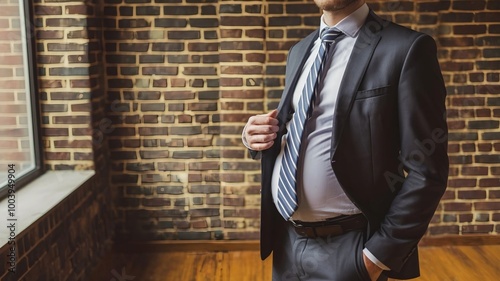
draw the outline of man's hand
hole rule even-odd
[[[376,281],[379,277],[383,270],[375,264],[368,258],[366,257],[364,253],[363,254],[363,260],[366,268],[371,280],[374,281]]]
[[[276,109],[266,114],[253,116],[249,118],[248,122],[247,122],[243,136],[247,143],[249,147],[253,150],[257,151],[261,151],[269,148],[273,145],[275,140],[277,136],[277,131],[279,130],[278,123],[279,123],[276,117],[278,113]]]

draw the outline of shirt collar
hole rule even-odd
[[[369,9],[366,3],[359,8],[355,11],[343,19],[334,26],[348,36],[352,37],[356,37],[360,29],[363,25],[369,13]],[[324,22],[324,17],[322,14],[321,19],[320,30],[330,27]]]

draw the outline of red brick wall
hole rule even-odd
[[[289,47],[317,27],[320,13],[311,1],[210,1],[194,0],[136,1],[107,0],[104,5],[105,21],[105,52],[107,97],[114,128],[109,141],[112,165],[112,186],[118,193],[118,231],[122,239],[258,239],[259,215],[259,162],[251,160],[240,142],[240,133],[248,117],[275,108],[283,86],[286,55]],[[370,6],[381,15],[394,21],[432,35],[438,43],[440,60],[449,95],[447,100],[450,131],[450,157],[451,163],[449,188],[430,227],[429,235],[448,234],[495,234],[499,232],[500,208],[499,155],[500,145],[498,100],[495,96],[499,91],[500,6],[498,1],[369,1]]]
[[[0,248],[0,280],[7,281],[56,280],[87,280],[94,267],[98,265],[100,259],[111,247],[111,238],[113,234],[112,206],[102,203],[111,200],[108,192],[102,192],[107,188],[97,177],[93,177],[48,213],[21,233],[16,233],[15,245],[7,244]],[[15,273],[9,272],[10,266],[6,261],[11,261],[10,252],[10,246],[15,246],[16,250],[15,261]],[[26,208],[22,203],[22,197],[18,198],[19,208]],[[18,216],[18,223],[22,220],[23,216]]]
[[[98,86],[98,78],[95,72],[100,66],[96,63],[97,59],[96,53],[99,49],[99,43],[94,32],[89,28],[96,28],[97,21],[88,15],[94,15],[96,8],[84,1],[68,1],[63,4],[59,1],[45,0],[34,4],[35,24],[35,30],[37,41],[37,56],[41,102],[43,137],[45,149],[45,163],[47,168],[56,170],[75,169],[94,169],[92,151],[93,131],[91,125],[91,101],[94,88]]]

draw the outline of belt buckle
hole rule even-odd
[[[310,237],[310,233],[309,235],[307,229],[311,229],[312,231],[312,228],[304,227],[305,226],[299,223],[290,218],[288,221],[291,223],[296,233],[302,236]]]

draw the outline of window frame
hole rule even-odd
[[[28,69],[25,69],[25,79],[29,81],[29,88],[25,89],[29,98],[32,132],[33,132],[34,168],[20,177],[15,179],[15,190],[18,190],[44,173],[45,169],[43,165],[43,151],[41,127],[40,92],[38,86],[38,67],[36,59],[36,41],[35,24],[33,6],[30,0],[19,0],[19,5],[23,7],[24,15],[20,15],[19,19],[20,21],[24,19],[24,34],[21,34],[25,37],[26,43],[26,56]],[[6,197],[8,193],[7,183],[6,185],[0,186],[0,200]],[[8,175],[0,175],[6,178]]]

